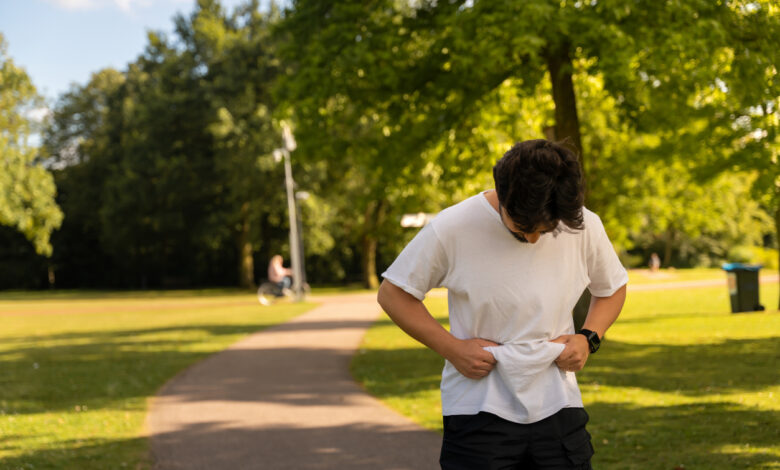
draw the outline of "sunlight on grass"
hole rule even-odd
[[[253,295],[242,292],[196,295],[179,291],[179,297],[166,293],[159,298],[149,294],[138,298],[109,293],[103,299],[93,292],[90,299],[62,296],[53,300],[34,297],[30,300],[0,301],[0,437],[0,468],[100,469],[111,468],[145,468],[149,466],[143,426],[149,397],[178,372],[208,355],[221,350],[248,334],[287,320],[311,308],[313,304],[281,303],[272,307],[260,307]]]
[[[666,283],[673,282],[694,281],[709,280],[721,280],[725,281],[726,276],[724,271],[719,268],[696,268],[692,269],[662,269],[656,272],[651,272],[647,269],[629,269],[629,283],[633,285],[638,284]]]
[[[780,468],[780,378],[778,374],[780,334],[780,312],[771,310],[760,313],[730,314],[727,288],[720,287],[630,293],[626,306],[618,321],[609,331],[600,351],[591,357],[585,369],[578,376],[585,404],[591,416],[590,428],[596,449],[594,469],[671,469],[675,468],[738,469]],[[385,317],[369,331],[352,365],[354,375],[372,393],[400,412],[428,428],[441,431],[441,411],[438,387],[443,360],[408,337]],[[777,306],[778,284],[761,285],[761,301],[767,308]],[[446,298],[431,298],[425,303],[441,323],[446,325]],[[689,279],[702,275],[694,272]]]

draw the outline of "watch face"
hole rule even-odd
[[[588,341],[590,352],[593,353],[597,351],[600,345],[600,340],[597,333],[592,331],[582,329],[581,333],[585,335]]]

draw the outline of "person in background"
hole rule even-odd
[[[649,268],[651,272],[656,272],[660,269],[661,263],[660,257],[659,257],[657,253],[653,252],[651,255],[649,263]]]
[[[286,268],[283,265],[283,257],[280,255],[274,255],[271,259],[268,266],[268,278],[270,282],[275,283],[283,290],[288,289],[292,286],[292,279],[293,273],[292,269]]]

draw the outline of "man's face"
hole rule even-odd
[[[535,227],[534,232],[526,232],[519,229],[516,225],[506,214],[506,213],[499,203],[499,212],[503,223],[507,229],[512,235],[514,238],[523,243],[529,243],[534,244],[540,239],[541,235],[552,232],[556,226],[552,225],[548,227]]]

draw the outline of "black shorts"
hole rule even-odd
[[[564,408],[555,414],[536,423],[526,424],[515,423],[486,412],[475,415],[460,415],[444,416],[444,434],[440,462],[442,470],[525,470],[536,469],[557,470],[592,469],[590,460],[594,452],[590,435],[585,427],[589,417],[584,408]]]

